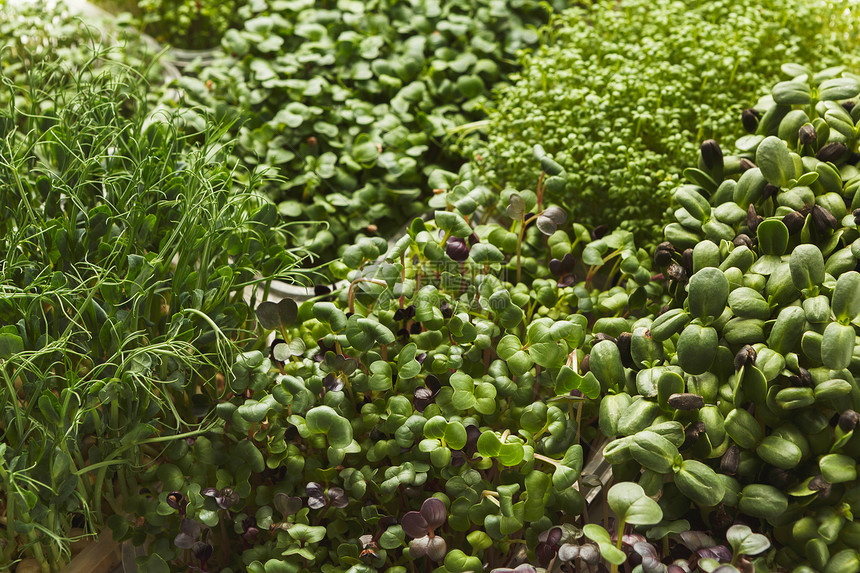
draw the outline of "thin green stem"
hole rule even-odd
[[[619,517],[617,533],[616,548],[620,551],[622,550],[623,538],[623,534],[626,524],[624,519]],[[613,563],[611,567],[611,573],[618,573],[618,565]]]
[[[521,257],[522,243],[524,238],[525,230],[529,223],[536,219],[538,215],[533,215],[527,219],[522,218],[518,234],[517,241],[516,255],[517,259],[517,283],[521,283],[522,268]]]
[[[548,463],[556,467],[561,467],[562,464],[558,461],[543,455],[535,453],[534,456],[535,459],[541,461]]]
[[[380,280],[367,278],[363,277],[359,277],[350,283],[348,291],[348,309],[351,314],[355,314],[355,289],[358,284],[366,282],[382,286],[387,286],[385,282]]]

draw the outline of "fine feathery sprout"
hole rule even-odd
[[[261,284],[266,291],[274,278],[308,282],[314,270],[295,270],[309,255],[294,245],[290,227],[280,222],[276,209],[255,190],[266,175],[244,172],[226,161],[231,146],[226,125],[210,120],[201,132],[177,131],[174,115],[148,103],[147,71],[138,72],[95,42],[88,53],[71,64],[45,60],[27,69],[25,81],[4,79],[4,95],[0,97],[0,173],[5,191],[0,195],[0,354],[0,488],[7,493],[6,516],[19,526],[6,528],[2,562],[11,562],[21,547],[49,570],[68,559],[72,520],[83,517],[88,534],[103,517],[103,500],[115,514],[132,495],[136,472],[146,471],[161,454],[156,447],[207,432],[224,422],[212,415],[212,406],[228,392],[231,367],[239,353],[261,347],[254,316],[245,299],[246,289]]]

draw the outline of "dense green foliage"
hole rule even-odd
[[[111,14],[117,15],[117,19],[148,35],[158,42],[185,53],[190,49],[195,55],[217,47],[223,34],[230,28],[240,25],[238,10],[247,0],[91,0],[91,3]]]
[[[588,317],[570,311],[589,304],[592,318],[616,315],[629,306],[638,308],[662,288],[650,284],[650,258],[632,247],[630,232],[605,236],[607,265],[598,253],[587,279],[574,286],[570,271],[551,255],[578,257],[593,243],[586,228],[574,224],[574,238],[559,229],[567,224],[563,210],[542,203],[542,189],[501,196],[471,183],[468,171],[438,180],[448,191],[432,198],[433,220],[415,219],[402,239],[389,249],[384,240],[366,238],[347,248],[334,273],[348,277],[349,285],[327,297],[297,306],[288,299],[257,306],[259,324],[275,334],[268,351],[242,354],[226,377],[228,393],[214,408],[224,427],[168,452],[165,463],[146,472],[142,479],[169,480],[130,501],[135,513],[118,529],[121,533],[140,514],[147,525],[128,536],[154,535],[156,551],[144,561],[155,570],[165,562],[256,571],[405,572],[412,562],[444,572],[481,571],[485,563],[502,572],[524,561],[548,565],[562,537],[546,543],[546,533],[554,524],[572,524],[585,506],[577,485],[589,439],[599,439],[596,427],[584,427],[597,408],[569,392],[577,386],[577,350],[587,339]],[[586,287],[611,282],[611,274],[630,286],[612,290],[613,302]],[[181,551],[196,541],[211,548],[192,555]],[[563,539],[581,535],[569,527]],[[638,302],[627,304],[628,290]]]
[[[860,509],[855,408],[860,397],[856,326],[860,316],[857,221],[846,209],[857,207],[856,101],[860,83],[837,67],[814,75],[797,65],[784,67],[792,78],[759,103],[758,133],[739,139],[737,155],[725,155],[713,140],[702,145],[701,168],[689,168],[673,196],[680,207],[653,259],[634,247],[631,233],[620,230],[597,238],[543,198],[567,174],[537,148],[543,172],[535,191],[495,193],[473,183],[471,173],[439,174],[439,185],[449,190],[432,198],[433,220],[414,220],[405,236],[390,248],[379,239],[362,239],[346,249],[334,272],[350,282],[328,300],[258,305],[257,320],[276,335],[268,354],[248,352],[235,363],[226,383],[234,395],[215,406],[225,428],[171,454],[170,480],[154,508],[144,495],[136,505],[161,543],[147,563],[183,559],[179,550],[197,540],[202,548],[185,562],[230,563],[241,557],[248,570],[403,571],[414,560],[445,572],[481,571],[485,562],[504,571],[524,560],[523,572],[556,562],[572,567],[604,560],[615,571],[635,554],[643,569],[659,571],[680,554],[689,570],[749,568],[836,571],[860,571],[860,539],[853,516]],[[599,451],[611,465],[615,484],[605,495],[616,521],[581,519],[582,466]],[[244,444],[249,435],[236,466],[225,444]],[[619,539],[628,524],[636,530]]]
[[[216,374],[230,368],[238,344],[256,343],[254,316],[244,298],[247,287],[270,282],[301,262],[274,206],[223,165],[222,129],[211,124],[198,147],[179,137],[170,118],[146,106],[146,79],[111,63],[110,51],[95,51],[76,69],[48,62],[28,67],[24,83],[9,86],[12,98],[0,108],[0,251],[3,257],[0,278],[0,488],[3,492],[2,562],[7,565],[28,554],[54,571],[67,559],[72,525],[85,533],[102,530],[106,515],[123,513],[123,501],[141,486],[134,476],[178,436],[191,437],[211,428],[210,409],[223,390],[216,385]]]
[[[241,21],[237,10],[245,4],[245,0],[136,0],[136,11],[140,29],[162,43],[166,43],[187,49],[204,49],[216,47],[221,37],[227,29],[238,25]]]
[[[798,571],[860,571],[857,534],[860,526],[854,519],[860,493],[856,470],[860,443],[853,433],[858,422],[860,359],[856,328],[860,314],[860,275],[857,271],[860,252],[857,136],[859,78],[834,67],[814,74],[800,65],[785,65],[782,70],[793,79],[779,83],[756,107],[762,119],[746,123],[753,134],[737,140],[737,154],[725,158],[713,140],[702,145],[701,168],[684,171],[692,185],[682,185],[674,192],[676,222],[665,227],[667,242],[658,247],[658,258],[670,266],[667,273],[682,284],[689,279],[685,308],[669,311],[651,325],[650,334],[654,340],[676,339],[677,364],[690,376],[685,381],[666,371],[636,378],[638,394],[672,398],[669,393],[693,392],[699,396],[675,398],[678,404],[693,404],[701,423],[692,451],[700,458],[718,459],[726,494],[722,501],[730,517],[736,512],[767,520],[782,547],[776,555],[780,566]],[[662,473],[653,463],[673,452],[666,450],[655,456],[637,454],[638,434],[616,441],[619,464],[627,455],[650,470]]]
[[[173,85],[185,92],[153,104],[145,79],[155,69],[133,55],[39,32],[34,12],[17,23],[26,33],[3,56],[10,78],[0,96],[0,548],[4,561],[47,571],[69,558],[69,540],[107,527],[117,539],[147,548],[137,560],[139,571],[251,571],[252,573],[860,572],[860,77],[840,68],[781,67],[785,79],[737,118],[766,73],[755,58],[777,58],[809,45],[806,32],[786,40],[784,21],[769,21],[790,8],[725,14],[726,4],[697,7],[696,15],[714,23],[670,27],[685,3],[655,8],[650,21],[632,0],[582,29],[571,11],[552,33],[572,44],[567,53],[551,41],[524,76],[548,83],[585,65],[618,90],[580,89],[583,103],[546,87],[530,110],[536,123],[560,120],[560,106],[607,121],[625,98],[643,102],[633,125],[617,116],[610,128],[584,115],[593,167],[607,159],[600,145],[628,151],[645,140],[672,142],[607,172],[634,183],[624,196],[594,189],[579,198],[602,207],[647,210],[645,186],[669,193],[651,201],[653,222],[606,230],[606,222],[573,202],[586,180],[596,184],[545,126],[526,144],[509,133],[517,158],[482,154],[478,163],[443,170],[454,162],[442,137],[462,122],[481,115],[517,41],[526,45],[538,37],[506,14],[542,14],[533,4],[368,4],[342,1],[318,8],[314,2],[250,2],[244,29],[227,32],[214,67]],[[636,22],[653,50],[636,64],[669,58],[657,100],[687,105],[648,111],[646,83],[635,84],[630,61],[607,53],[570,69],[548,67],[546,54],[586,54],[575,43],[601,39],[631,52],[638,35],[618,36],[624,22]],[[339,282],[303,303],[267,299],[272,280],[296,277],[304,251],[295,244],[339,255],[325,277]],[[674,222],[659,227],[665,242],[640,249],[632,231],[647,232],[668,207]],[[732,82],[701,53],[695,61],[670,55],[726,48]],[[844,44],[850,17],[831,22],[833,46],[813,56],[829,61]],[[369,228],[373,221],[406,226],[391,244]],[[707,138],[710,133],[748,133],[731,146]],[[60,29],[76,35],[82,28],[59,19]],[[316,227],[280,221],[309,216]],[[729,22],[738,34],[713,38]],[[480,27],[492,22],[505,42]]]
[[[217,60],[177,82],[185,97],[167,104],[182,107],[185,119],[197,126],[197,106],[241,117],[234,161],[276,170],[283,180],[266,188],[284,218],[328,221],[330,229],[305,235],[301,239],[329,258],[359,233],[387,235],[423,207],[418,197],[427,193],[428,176],[436,167],[455,168],[460,163],[445,141],[450,131],[470,121],[483,118],[493,88],[511,69],[516,51],[534,44],[539,37],[533,27],[547,20],[547,9],[534,0],[504,2],[497,0],[442,2],[361,2],[344,0],[326,5],[312,0],[250,2],[239,11],[245,27],[225,33]]]
[[[477,162],[489,185],[529,186],[537,173],[531,159],[532,145],[539,144],[568,171],[568,193],[551,195],[580,222],[630,229],[647,242],[659,234],[674,184],[703,139],[730,140],[741,134],[738,119],[743,108],[748,107],[777,79],[779,65],[792,60],[822,68],[837,63],[856,65],[856,33],[860,18],[848,2],[729,0],[706,2],[629,0],[622,2],[597,2],[586,8],[572,8],[555,20],[545,43],[522,60],[524,68],[513,86],[502,89],[489,124],[489,139]]]
[[[72,82],[78,73],[89,73],[91,60],[98,54],[100,69],[110,68],[115,70],[130,69],[159,85],[166,71],[136,30],[117,22],[103,29],[89,26],[62,4],[12,2],[0,4],[0,65],[3,71],[2,78],[3,88],[0,92],[0,104],[7,105],[16,97],[19,108],[32,106],[28,93],[53,88],[55,82]],[[36,79],[45,80],[45,85],[41,86],[33,83]],[[103,49],[107,45],[115,45],[115,49]],[[51,97],[51,94],[43,93],[41,97]],[[33,71],[41,68],[40,74]]]

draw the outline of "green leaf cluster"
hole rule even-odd
[[[212,123],[199,135],[199,146],[177,138],[173,117],[152,114],[144,78],[111,58],[113,50],[95,45],[93,54],[77,45],[56,45],[58,58],[41,53],[51,36],[33,36],[33,58],[9,65],[9,84],[0,113],[0,182],[0,250],[3,270],[0,276],[0,404],[0,480],[5,520],[0,561],[10,564],[23,557],[35,558],[47,570],[61,566],[68,559],[70,540],[102,530],[106,515],[123,515],[144,506],[157,524],[172,510],[166,496],[188,484],[187,497],[204,524],[217,521],[217,512],[199,493],[210,483],[185,481],[192,468],[177,461],[187,459],[194,437],[202,458],[224,456],[224,444],[201,437],[224,424],[214,413],[233,415],[239,424],[249,424],[284,406],[269,396],[224,408],[217,402],[231,392],[250,394],[271,383],[271,361],[256,348],[259,335],[245,289],[261,281],[260,276],[290,275],[302,256],[278,221],[276,207],[258,196],[223,163],[222,128]],[[238,496],[248,495],[250,473],[266,468],[261,452],[242,436],[232,443],[230,469],[240,478],[229,485]],[[168,489],[162,493],[138,494],[140,484],[159,482]],[[2,51],[5,65],[19,56],[18,45]],[[34,26],[35,14],[24,11],[19,30]],[[57,16],[58,31],[80,30]],[[150,463],[163,455],[165,464]]]
[[[673,216],[656,249],[638,248],[632,230],[597,228],[553,202],[588,178],[548,142],[527,148],[536,184],[494,190],[480,183],[472,166],[452,172],[417,167],[449,104],[475,112],[487,95],[473,77],[500,77],[488,64],[512,48],[471,27],[487,18],[526,43],[523,22],[496,21],[533,5],[473,4],[464,20],[457,6],[387,6],[341,1],[333,11],[298,0],[248,3],[244,30],[224,36],[226,68],[210,87],[189,77],[179,82],[219,113],[218,97],[262,114],[239,127],[239,146],[230,147],[230,128],[180,110],[186,132],[201,120],[206,129],[180,140],[176,118],[158,119],[131,80],[97,72],[53,95],[18,86],[18,107],[3,108],[0,172],[10,191],[0,196],[0,252],[6,253],[0,307],[0,393],[6,406],[0,426],[0,479],[7,496],[4,559],[31,556],[44,563],[61,563],[73,514],[90,515],[96,528],[104,514],[117,539],[149,547],[138,566],[157,571],[173,565],[218,570],[402,573],[415,564],[443,573],[479,571],[521,547],[529,564],[606,560],[614,570],[627,560],[625,526],[665,546],[632,545],[646,567],[662,571],[675,545],[732,546],[731,564],[701,558],[701,570],[731,570],[754,559],[757,568],[841,571],[860,569],[857,403],[860,230],[858,77],[838,68],[782,67],[787,78],[743,117],[747,132],[732,148],[705,140],[699,162],[672,185]],[[348,285],[305,302],[245,300],[246,288],[285,275],[302,256],[280,216],[323,218],[348,201],[364,226],[389,199],[320,195],[312,177],[396,190],[401,182],[384,156],[395,131],[407,139],[416,190],[426,178],[438,189],[394,244],[369,236],[341,244],[343,257],[328,270]],[[277,206],[263,198],[258,175],[232,167],[282,159],[293,135],[332,149],[302,156],[297,183],[275,181]],[[586,489],[608,485],[584,471],[602,456],[615,480],[604,498],[616,521],[583,523]],[[596,30],[635,16],[637,3],[591,23]],[[420,124],[421,141],[411,141],[388,116]],[[648,34],[662,33],[673,7],[657,7]],[[694,12],[725,25],[720,2]],[[625,59],[593,60],[621,77]],[[695,520],[720,539],[682,532]],[[738,85],[752,86],[758,76],[738,66]],[[287,40],[298,42],[290,59],[269,57],[286,49]],[[332,222],[340,239],[359,229]],[[772,50],[798,50],[802,37]],[[722,78],[717,64],[703,82]]]
[[[540,144],[551,159],[566,170],[567,192],[550,190],[549,196],[580,222],[630,230],[647,246],[665,223],[672,190],[702,140],[737,137],[743,133],[737,120],[743,109],[751,106],[760,92],[777,81],[780,63],[794,61],[823,68],[841,63],[855,68],[857,14],[846,1],[826,4],[802,0],[780,1],[733,1],[652,3],[645,0],[628,0],[620,4],[602,1],[571,8],[554,19],[539,48],[522,56],[523,67],[510,86],[502,88],[489,120],[487,144],[473,152],[473,164],[488,185],[520,187],[531,184],[540,169],[531,159],[533,145]],[[819,41],[819,29],[831,30],[826,42]]]
[[[207,114],[239,118],[234,133],[239,139],[230,160],[277,175],[265,188],[285,219],[328,221],[328,230],[300,230],[300,240],[330,260],[357,236],[386,234],[422,209],[421,199],[430,189],[447,187],[446,181],[428,177],[436,169],[456,170],[461,162],[455,141],[474,132],[469,124],[484,119],[492,101],[492,90],[512,69],[517,51],[537,43],[536,26],[547,22],[550,4],[529,0],[512,3],[484,0],[473,2],[360,2],[344,0],[328,6],[308,0],[283,1],[263,0],[246,3],[235,12],[244,24],[225,33],[214,59],[204,65],[187,67],[176,85],[181,96],[166,93],[165,105],[178,108],[190,126],[201,126]],[[564,8],[567,2],[552,1],[556,9]]]
[[[714,140],[702,144],[699,169],[684,171],[687,182],[674,189],[675,221],[664,228],[665,240],[654,253],[673,300],[660,315],[628,319],[628,330],[613,341],[596,341],[591,347],[590,370],[607,393],[600,402],[600,431],[612,439],[603,451],[617,479],[635,479],[652,496],[661,491],[660,504],[669,519],[681,519],[690,500],[715,520],[722,514],[753,517],[769,523],[764,530],[780,547],[772,556],[777,567],[836,570],[852,560],[857,544],[833,532],[853,530],[858,486],[856,467],[860,455],[854,435],[857,419],[860,298],[858,203],[856,104],[860,91],[858,77],[837,66],[816,72],[795,63],[782,68],[791,79],[779,84],[755,106],[758,119],[725,155]],[[726,535],[737,554],[768,547],[771,540],[735,531]],[[663,349],[649,352],[655,361],[637,361],[633,349],[638,327]]]

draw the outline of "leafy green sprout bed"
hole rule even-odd
[[[205,49],[183,49],[165,43],[164,38],[158,39],[148,34],[140,19],[135,17],[135,11],[136,2],[132,5],[124,5],[107,1],[92,3],[87,0],[64,0],[63,4],[74,13],[79,14],[88,22],[103,25],[108,24],[112,27],[116,26],[141,31],[140,36],[151,48],[154,53],[163,53],[159,60],[164,65],[175,68],[183,68],[194,63],[202,65],[209,65],[215,56],[216,48],[212,47]],[[179,72],[172,70],[169,79],[175,79],[179,77]],[[210,37],[220,38],[219,34]]]
[[[129,21],[133,25],[162,44],[176,44],[179,53],[189,55],[193,52],[203,53],[216,47],[225,31],[240,24],[241,20],[236,10],[246,3],[239,0],[216,1],[210,0],[95,0],[94,4]]]
[[[305,237],[315,251],[330,259],[344,246],[333,238],[376,235],[423,211],[419,195],[435,186],[430,173],[437,168],[454,168],[461,163],[447,138],[449,130],[483,116],[493,88],[512,67],[516,51],[539,40],[534,27],[546,21],[547,7],[534,1],[506,3],[483,0],[479,2],[368,4],[341,1],[336,10],[309,2],[256,2],[244,7],[245,27],[225,33],[220,55],[211,66],[186,69],[190,76],[179,82],[185,97],[166,104],[179,107],[192,126],[197,120],[196,107],[217,109],[246,119],[237,133],[236,161],[278,169],[286,178],[268,191],[286,219],[304,218],[330,221],[330,230]],[[289,61],[271,55],[286,52],[293,54]]]
[[[260,272],[269,277],[296,262],[270,203],[232,192],[242,182],[218,162],[219,146],[185,149],[170,123],[143,128],[144,108],[125,83],[102,76],[69,83],[48,74],[64,95],[53,102],[21,86],[16,93],[43,113],[2,110],[9,159],[1,166],[19,194],[3,205],[12,298],[2,304],[5,392],[3,490],[15,491],[3,549],[8,555],[39,554],[45,564],[62,557],[69,515],[106,521],[118,538],[150,546],[138,565],[149,572],[181,567],[260,571],[407,572],[416,565],[446,573],[481,570],[483,565],[526,573],[545,566],[663,571],[673,558],[704,572],[737,568],[858,571],[857,413],[856,381],[857,257],[855,122],[856,78],[833,69],[817,74],[787,66],[790,79],[759,103],[733,156],[707,141],[698,168],[685,171],[692,184],[676,190],[676,221],[655,253],[637,249],[630,233],[589,230],[544,200],[548,188],[565,186],[564,168],[536,147],[541,173],[535,188],[494,193],[476,184],[469,170],[437,175],[446,190],[430,200],[433,220],[413,222],[395,246],[367,237],[348,247],[333,272],[351,287],[303,304],[263,302],[253,315],[239,293]],[[589,513],[575,485],[585,462],[606,438],[613,440],[603,451],[617,483],[603,493],[616,521]],[[96,435],[95,443],[66,440],[66,431]],[[112,209],[135,198],[140,210]],[[203,141],[219,141],[222,131],[200,134]],[[637,527],[618,537],[619,522]],[[183,252],[175,269],[165,263]]]
[[[128,467],[139,462],[140,451],[168,441],[154,432],[194,435],[199,431],[202,394],[190,380],[208,380],[231,363],[223,340],[247,338],[247,304],[241,301],[246,288],[260,283],[254,276],[284,277],[304,254],[287,247],[287,232],[265,201],[235,182],[235,173],[218,165],[221,133],[215,126],[197,136],[205,143],[197,149],[178,137],[168,117],[148,115],[145,78],[125,65],[126,52],[62,41],[75,36],[60,36],[61,45],[29,60],[23,69],[15,49],[3,51],[7,71],[0,122],[4,150],[1,168],[7,188],[0,199],[4,259],[2,315],[3,404],[3,453],[0,457],[5,516],[3,562],[13,563],[13,556],[30,553],[46,567],[57,567],[68,558],[68,534],[72,525],[98,531],[106,513],[118,512],[130,486]],[[64,22],[62,30],[79,30],[78,24]]]
[[[841,107],[828,102],[857,96],[860,84],[836,68],[814,76],[798,67],[785,68],[796,79],[777,86],[772,99],[760,103],[761,123],[747,125],[760,133],[738,142],[740,155],[724,158],[714,141],[702,147],[702,167],[685,173],[702,191],[683,186],[676,194],[681,230],[671,226],[656,256],[677,307],[654,318],[654,306],[666,301],[645,258],[639,258],[623,232],[592,240],[587,231],[580,251],[556,227],[565,223],[559,211],[541,207],[540,192],[511,192],[497,200],[483,188],[462,184],[436,201],[434,225],[418,223],[385,260],[349,277],[354,285],[339,304],[355,316],[340,315],[324,302],[297,310],[328,325],[319,346],[333,348],[322,357],[322,381],[379,391],[404,377],[390,378],[394,365],[409,377],[450,367],[452,357],[428,339],[437,328],[474,347],[461,355],[447,385],[429,382],[414,389],[415,401],[433,400],[423,407],[424,432],[418,448],[430,456],[430,465],[446,472],[468,424],[455,412],[472,409],[493,425],[495,399],[506,392],[525,406],[516,422],[525,444],[512,437],[511,429],[477,433],[476,451],[506,467],[521,464],[528,456],[553,468],[551,475],[531,473],[525,478],[526,496],[518,495],[521,475],[510,484],[482,490],[478,505],[497,506],[502,516],[470,507],[468,521],[505,546],[505,527],[520,527],[518,504],[528,524],[539,481],[554,486],[544,512],[555,507],[552,499],[578,454],[573,450],[553,450],[576,419],[575,437],[589,431],[573,413],[566,419],[551,399],[534,403],[536,387],[552,387],[561,404],[571,389],[599,403],[598,432],[616,438],[604,452],[617,481],[637,480],[639,484],[619,483],[607,491],[607,504],[621,522],[643,525],[648,536],[617,538],[592,520],[582,529],[532,522],[525,536],[537,534],[536,560],[606,559],[615,569],[635,553],[655,571],[674,547],[686,546],[702,570],[733,570],[726,562],[746,567],[773,542],[734,519],[761,526],[783,545],[756,563],[763,569],[800,566],[824,571],[858,570],[856,528],[851,512],[857,497],[853,433],[859,415],[838,404],[857,393],[852,371],[857,314],[856,223],[844,204],[855,195],[853,157],[847,153],[856,135]],[[533,292],[477,287],[448,299],[431,290],[419,296],[403,282],[423,260],[505,266],[518,285],[531,280]],[[478,382],[470,368],[480,373],[481,317],[457,312],[457,303],[476,309],[475,301],[507,330],[494,346],[512,381],[536,370],[535,387],[502,389],[499,370]],[[592,317],[590,340],[577,338],[586,326],[582,316],[556,314],[552,287],[533,277],[551,273],[563,280],[571,250],[593,267],[564,299]],[[400,526],[411,537],[410,552],[443,562],[446,570],[467,570],[474,565],[455,550],[444,553],[441,542],[430,543],[405,515]],[[310,409],[306,432],[336,432],[339,442],[347,428],[332,411]],[[375,260],[385,246],[362,240],[344,253],[344,265],[357,270]],[[514,222],[510,229],[480,220],[474,229],[465,222],[478,205],[494,205]],[[389,354],[399,318],[423,325],[395,357]],[[599,269],[618,256],[621,264],[604,267],[610,276],[620,271],[626,285],[590,293],[582,288],[600,280]],[[707,527],[724,533],[727,545],[691,531],[690,501],[701,510]],[[559,345],[581,346],[591,351],[567,365]],[[564,170],[536,149],[548,181]],[[544,269],[530,256],[548,246],[558,256]],[[467,492],[452,485],[444,492],[471,505]],[[805,138],[796,149],[809,159],[791,156],[794,132]],[[447,520],[456,532],[457,502],[452,501]],[[414,479],[412,470],[391,472],[391,478]],[[370,360],[367,384],[356,366]],[[819,115],[807,126],[796,111]],[[527,219],[537,223],[530,233],[519,233]],[[469,534],[472,548],[482,547],[481,536]],[[375,460],[382,441],[363,454]],[[812,438],[808,441],[790,419],[795,418]],[[399,543],[379,538],[387,552]],[[423,517],[435,529],[442,519]],[[440,229],[440,242],[426,230]],[[534,238],[549,235],[546,247]],[[791,305],[801,294],[810,301]],[[776,320],[765,326],[763,312]],[[402,254],[414,253],[411,267]],[[805,541],[802,555],[792,549]],[[774,136],[782,131],[789,146]],[[423,362],[412,362],[426,348]]]
[[[643,246],[657,237],[670,217],[671,192],[702,141],[709,139],[728,141],[744,134],[737,116],[779,79],[779,65],[791,60],[818,69],[840,64],[856,69],[858,10],[856,3],[846,1],[772,0],[656,2],[631,0],[620,2],[595,2],[577,6],[555,16],[539,47],[523,56],[522,67],[503,88],[487,121],[487,141],[475,140],[479,148],[469,153],[487,185],[529,187],[540,171],[529,155],[534,144],[539,143],[567,170],[570,184],[567,194],[555,194],[551,197],[581,223],[630,229]]]

